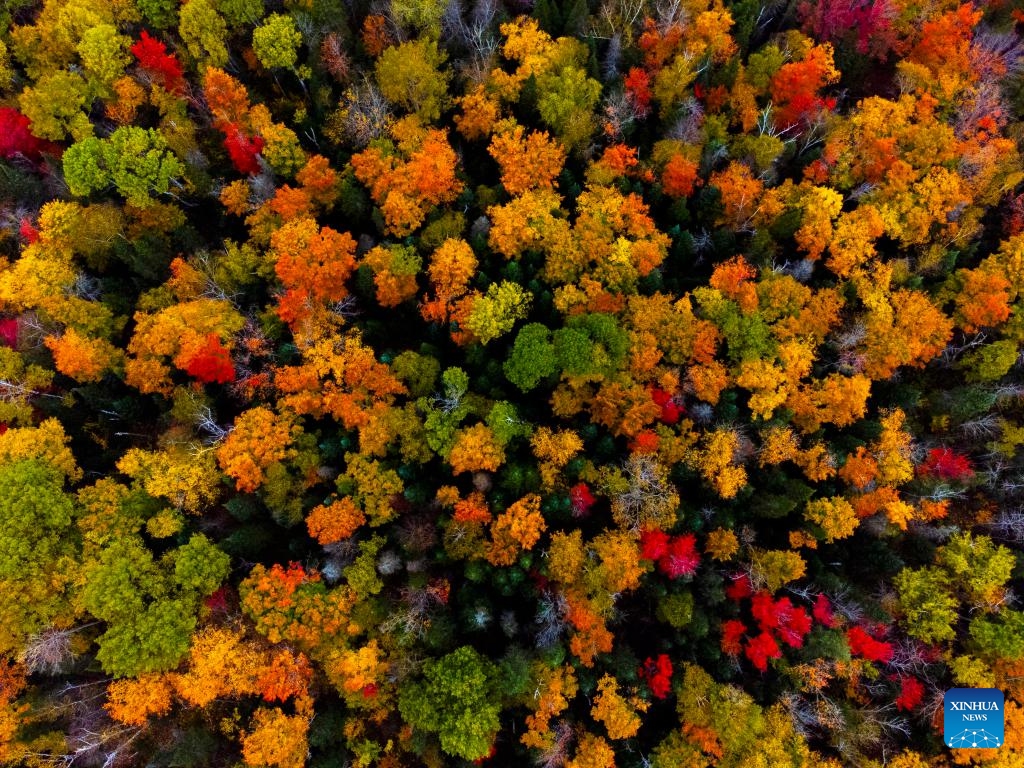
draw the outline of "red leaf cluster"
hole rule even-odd
[[[911,675],[902,679],[901,684],[901,691],[895,702],[897,709],[904,711],[911,711],[918,707],[924,697],[925,689],[924,685],[916,678]]]
[[[837,624],[830,601],[824,593],[818,595],[812,609],[812,614],[814,619],[821,624],[829,628],[834,628]]]
[[[39,231],[27,217],[22,217],[19,223],[19,234],[27,244],[35,243],[39,237]]]
[[[188,362],[186,372],[194,378],[205,383],[232,383],[235,379],[235,370],[228,350],[224,347],[216,333],[209,333],[206,342]]]
[[[586,483],[580,482],[571,488],[569,493],[573,517],[584,517],[588,515],[592,506],[596,503],[597,499],[592,493]]]
[[[258,136],[248,137],[237,125],[228,123],[223,129],[225,136],[223,144],[228,153],[233,166],[240,173],[248,175],[258,174],[261,168],[257,158],[264,146],[264,140]]]
[[[42,153],[59,154],[60,148],[51,142],[40,139],[33,135],[29,129],[31,122],[28,118],[15,109],[8,107],[0,107],[0,157],[7,159],[21,155],[33,161],[38,161]]]
[[[846,635],[847,642],[853,654],[871,661],[886,663],[893,658],[893,646],[889,643],[875,639],[863,627],[855,626],[847,630]]]
[[[753,593],[749,576],[741,575],[734,578],[725,590],[727,597],[737,602],[750,596],[750,611],[760,633],[747,639],[745,647],[743,641],[749,629],[743,621],[733,619],[722,623],[721,650],[731,655],[738,655],[742,649],[749,661],[760,671],[766,671],[769,659],[782,657],[780,643],[795,649],[801,648],[813,625],[812,617],[804,607],[794,605],[788,597],[774,599],[770,593],[764,590]],[[823,604],[820,597],[813,609],[815,618],[827,626],[832,626],[834,621],[826,597]]]
[[[183,67],[174,54],[168,53],[165,44],[151,37],[147,31],[143,30],[138,41],[133,44],[130,50],[138,61],[141,68],[152,77],[155,82],[170,93],[181,94],[184,90]]]
[[[770,659],[780,658],[782,654],[777,642],[770,633],[765,631],[748,641],[744,652],[749,661],[761,672],[766,671]]]
[[[691,575],[696,572],[701,557],[696,549],[696,537],[691,533],[673,537],[660,530],[647,530],[641,534],[641,556],[645,559],[657,562],[659,571],[673,579]]]
[[[657,658],[649,657],[645,660],[639,671],[639,675],[648,685],[654,697],[658,699],[665,699],[671,691],[671,678],[673,670],[671,662],[667,654],[660,654]]]
[[[652,93],[650,87],[650,78],[647,72],[641,68],[633,67],[629,71],[624,80],[625,91],[630,104],[640,118],[649,115],[651,109]]]
[[[17,345],[19,325],[17,318],[5,318],[0,320],[0,344],[14,349]]]
[[[892,27],[892,21],[898,12],[888,0],[811,0],[800,5],[799,10],[805,31],[817,40],[837,42],[851,34],[856,35],[856,48],[858,53],[878,59],[884,59],[896,43],[896,37]]]
[[[970,480],[974,475],[969,458],[948,448],[942,447],[930,450],[924,462],[918,468],[919,474],[926,477],[963,482]]]
[[[652,386],[650,392],[652,400],[662,409],[659,418],[663,423],[671,425],[677,423],[684,412],[684,408],[672,394],[666,390]]]

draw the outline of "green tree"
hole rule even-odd
[[[157,562],[138,534],[113,539],[86,568],[85,586],[82,591],[82,605],[91,615],[107,623],[107,630],[98,640],[97,658],[105,671],[117,677],[131,676],[174,668],[187,652],[200,600],[218,587],[229,571],[229,558],[201,535],[193,536],[187,544],[166,554]]]
[[[466,328],[470,331],[485,345],[499,336],[511,330],[516,321],[525,317],[529,309],[532,298],[518,283],[503,281],[489,286],[486,295],[476,300],[465,323]]]
[[[417,115],[425,125],[438,120],[447,103],[448,83],[451,74],[442,68],[446,58],[435,40],[419,39],[386,49],[377,60],[376,67],[377,84],[386,99]]]
[[[85,112],[87,86],[80,74],[64,71],[44,74],[32,87],[26,88],[19,94],[18,99],[21,111],[30,119],[32,133],[40,138],[61,141],[69,135],[79,141],[93,135],[93,127]]]
[[[1024,658],[1024,612],[1004,608],[997,616],[979,616],[972,621],[969,628],[970,636],[978,648],[979,655],[989,659],[999,659],[1016,660]]]
[[[414,727],[438,734],[442,749],[448,754],[468,760],[485,757],[489,752],[499,727],[500,706],[498,685],[499,671],[493,663],[469,646],[464,646],[439,659],[426,661],[423,668],[423,680],[407,684],[399,693],[399,710],[403,718]]]
[[[551,331],[545,326],[538,323],[531,323],[522,327],[517,335],[509,357],[504,363],[503,370],[509,381],[524,392],[534,389],[542,380],[555,373],[558,367],[555,348],[551,341]]]
[[[227,39],[227,26],[224,20],[207,0],[189,0],[180,10],[178,31],[190,54],[199,64],[201,70],[210,67],[222,68],[228,62],[228,52],[224,41]]]
[[[101,190],[111,183],[128,202],[140,208],[152,204],[151,193],[164,194],[168,192],[172,182],[181,176],[185,167],[170,150],[164,137],[156,130],[127,126],[119,128],[106,140],[89,138],[75,144],[66,151],[63,158],[65,175],[70,191],[76,195],[87,195]]]
[[[260,63],[267,68],[293,68],[298,60],[298,49],[302,42],[302,36],[291,16],[275,13],[267,17],[262,24],[253,31],[253,49]]]
[[[1018,343],[1011,340],[999,340],[980,347],[965,354],[959,363],[959,367],[965,371],[965,378],[970,382],[976,382],[997,381],[1007,374],[1016,363],[1019,356]]]
[[[7,596],[0,618],[0,653],[17,651],[27,636],[44,628],[63,614],[66,621],[70,614],[66,596],[71,574],[76,573],[77,545],[73,530],[75,508],[72,497],[63,491],[64,479],[58,470],[38,460],[26,460],[0,465],[0,570],[0,592]]]
[[[177,19],[178,3],[173,0],[136,0],[136,5],[147,23],[157,29],[161,30],[171,27]]]
[[[957,618],[958,601],[950,594],[950,578],[944,570],[933,566],[920,569],[904,569],[896,576],[895,581],[900,606],[909,635],[925,642],[939,642],[952,639],[955,635],[953,625]]]
[[[100,24],[87,29],[77,47],[86,72],[105,90],[122,74],[131,60],[128,50],[132,41],[126,36],[118,33],[117,28],[111,24]]]
[[[583,69],[572,66],[562,68],[557,74],[546,75],[538,81],[538,88],[541,94],[538,100],[538,109],[542,119],[553,131],[567,148],[580,148],[588,142],[597,125],[593,112],[602,92],[600,82],[588,77]]]

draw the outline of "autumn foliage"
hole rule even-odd
[[[1019,0],[852,0],[628,2],[258,2],[239,0],[11,0],[0,19],[0,766],[541,766],[545,768],[734,768],[1020,766],[1024,760],[1024,614],[1020,604],[1024,526],[1024,157],[1024,11]],[[942,741],[941,692],[954,687],[998,688],[1006,695],[1006,742],[997,750],[952,750]]]

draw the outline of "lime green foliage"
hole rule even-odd
[[[541,78],[538,84],[541,94],[538,100],[538,108],[542,119],[568,148],[582,147],[590,138],[596,127],[593,111],[601,95],[601,83],[587,76],[584,70],[574,66],[566,66],[558,72]]]
[[[557,370],[558,364],[555,348],[551,341],[551,331],[545,326],[538,323],[531,323],[522,327],[516,337],[510,356],[504,364],[503,369],[508,380],[525,393],[534,388],[545,378],[551,375]]]
[[[532,298],[518,283],[503,281],[489,287],[484,297],[477,299],[466,322],[466,326],[482,343],[486,344],[512,329],[516,321],[525,317],[529,309]]]
[[[971,382],[997,381],[1007,374],[1016,363],[1019,356],[1018,344],[1011,340],[999,340],[983,346],[964,355],[960,362],[960,366],[965,370],[965,378]]]
[[[68,135],[79,141],[93,135],[93,127],[84,111],[87,99],[87,88],[85,80],[77,73],[59,71],[45,74],[33,86],[22,91],[18,99],[21,111],[31,120],[33,134],[43,139],[64,140]]]
[[[260,63],[266,68],[293,68],[297,62],[298,48],[302,42],[302,36],[296,27],[294,19],[290,16],[279,14],[271,14],[253,31],[253,49]]]
[[[404,719],[415,727],[438,734],[442,750],[451,755],[472,761],[487,755],[499,727],[500,698],[497,688],[498,668],[470,646],[464,646],[439,659],[427,661],[423,668],[423,679],[406,685],[399,693],[399,709]]]
[[[174,668],[188,650],[190,636],[196,624],[196,615],[200,599],[213,592],[229,573],[229,558],[218,550],[202,535],[193,536],[187,544],[166,554],[157,562],[138,535],[115,539],[100,552],[96,561],[86,565],[87,581],[81,596],[83,607],[96,618],[106,623],[106,631],[98,640],[97,658],[106,672],[117,677],[130,676]]]
[[[0,618],[0,652],[16,651],[28,635],[42,629],[68,609],[66,594],[69,578],[76,569],[77,545],[73,531],[74,506],[72,498],[63,491],[64,479],[59,471],[39,461],[32,460],[0,465],[0,562],[0,591],[9,596],[22,595],[23,599],[8,602]]]
[[[918,570],[905,569],[896,576],[895,583],[908,634],[925,642],[938,642],[952,639],[955,635],[953,624],[957,618],[958,601],[949,594],[950,581],[948,575],[940,568],[929,567]]]
[[[119,128],[106,140],[90,138],[75,144],[66,151],[63,159],[65,176],[72,194],[83,196],[102,190],[111,183],[128,202],[141,208],[152,204],[152,194],[166,194],[184,171],[184,166],[170,150],[164,137],[157,130],[134,127]]]

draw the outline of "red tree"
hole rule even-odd
[[[171,93],[182,93],[185,85],[182,66],[175,55],[168,53],[165,44],[151,37],[147,31],[143,30],[138,41],[132,45],[131,51],[138,61],[141,68],[152,77],[155,82]]]

